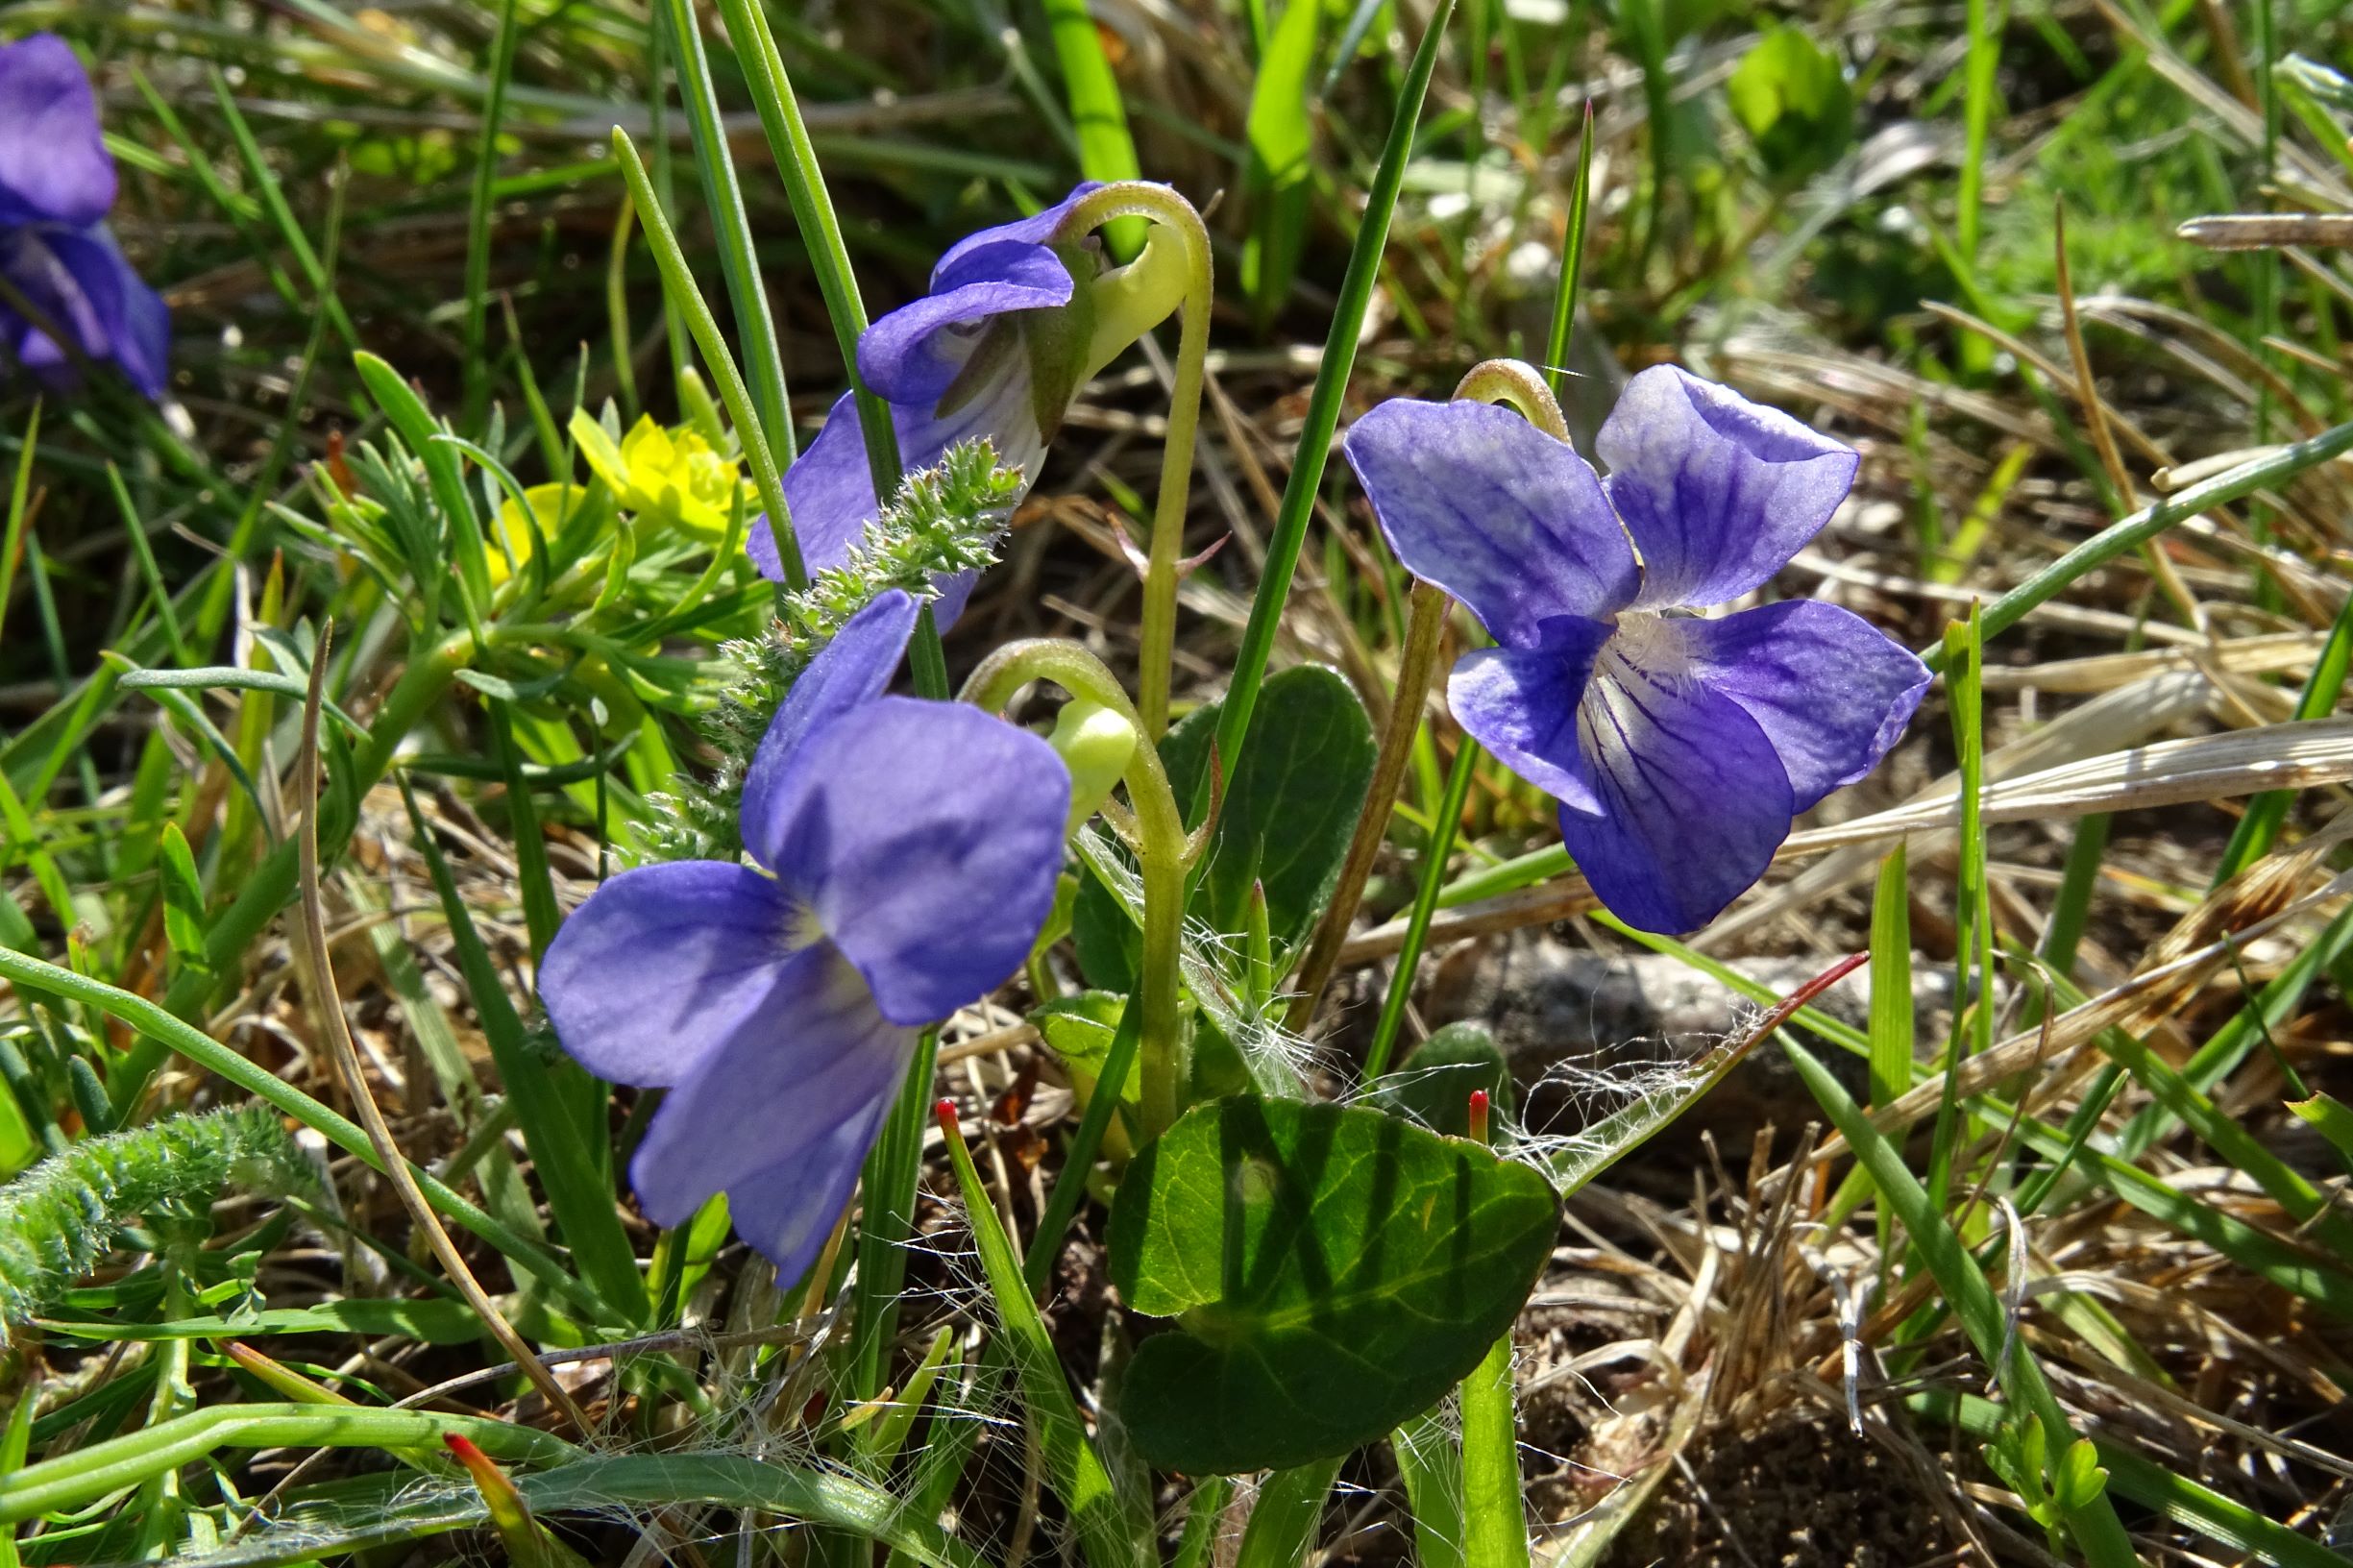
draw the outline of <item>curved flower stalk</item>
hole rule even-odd
[[[86,76],[68,45],[52,34],[37,34],[0,48],[0,344],[18,364],[51,383],[71,384],[71,355],[114,362],[132,383],[150,400],[163,396],[170,320],[163,301],[132,271],[104,221],[117,194],[114,162],[104,146],[96,107]],[[70,351],[49,335],[52,329],[71,337]]]
[[[1449,678],[1449,705],[1469,734],[1559,801],[1562,839],[1600,898],[1630,924],[1663,933],[1701,927],[1760,876],[1799,813],[1870,772],[1902,731],[1930,679],[1921,661],[1852,613],[1816,600],[1783,600],[1711,618],[1695,613],[1758,589],[1826,523],[1854,478],[1856,453],[1783,414],[1665,365],[1634,377],[1595,441],[1605,480],[1557,436],[1485,402],[1388,401],[1356,423],[1343,447],[1401,563],[1470,606],[1499,645],[1463,657]]]
[[[1189,836],[1157,747],[1145,740],[1137,711],[1110,671],[1091,652],[1074,643],[1040,638],[1009,644],[995,650],[972,672],[961,699],[995,714],[1028,682],[1045,679],[1063,687],[1081,707],[1063,742],[1075,747],[1075,731],[1088,727],[1101,709],[1131,738],[1118,759],[1134,810],[1131,814],[1115,806],[1095,769],[1085,784],[1094,805],[1125,839],[1139,861],[1143,899],[1142,947],[1139,980],[1140,1084],[1145,1139],[1155,1137],[1177,1118],[1188,1070],[1180,1014],[1180,961],[1187,873],[1210,841],[1210,823]],[[1069,824],[1074,831],[1083,820],[1074,816]],[[1119,752],[1115,738],[1106,749]]]
[[[1096,251],[1069,220],[1100,191],[1125,189],[1087,183],[1033,217],[977,232],[953,246],[935,266],[927,295],[873,322],[859,339],[859,379],[890,404],[902,473],[932,467],[956,443],[986,438],[1002,463],[1031,480],[1078,391],[1104,366],[1173,309],[1186,290],[1190,248],[1156,238],[1134,263],[1105,273]],[[784,478],[783,488],[797,544],[810,576],[842,564],[880,509],[852,396],[846,392]],[[773,531],[764,514],[751,527],[746,547],[763,575],[780,582],[784,576]],[[967,572],[941,578],[934,615],[944,627],[961,613],[976,575]]]
[[[917,600],[895,590],[861,611],[801,674],[771,724],[742,790],[741,837],[755,865],[680,860],[626,871],[605,883],[560,929],[541,968],[540,990],[563,1047],[600,1077],[669,1092],[632,1164],[631,1179],[648,1217],[674,1227],[723,1190],[738,1232],[791,1280],[808,1268],[844,1206],[908,1068],[921,1026],[981,997],[1019,968],[1051,908],[1069,792],[1068,774],[1044,741],[968,706],[882,695],[916,627]]]

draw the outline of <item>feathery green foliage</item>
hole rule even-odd
[[[0,1321],[23,1321],[34,1316],[100,1262],[123,1227],[171,1209],[200,1213],[225,1186],[280,1194],[315,1189],[316,1174],[274,1112],[257,1103],[194,1115],[177,1115],[149,1125],[81,1139],[0,1188]]]
[[[686,779],[677,791],[649,801],[654,812],[644,833],[644,852],[651,859],[733,858],[740,847],[737,821],[743,780],[770,721],[802,670],[846,622],[881,592],[895,588],[928,599],[936,577],[993,565],[1009,510],[1023,487],[1018,472],[1001,467],[986,439],[959,443],[934,467],[910,475],[844,564],[818,573],[805,589],[778,591],[775,622],[764,636],[728,642],[720,649],[720,677],[697,726],[716,756],[706,780]]]

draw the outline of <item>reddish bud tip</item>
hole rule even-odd
[[[944,1132],[951,1136],[961,1136],[959,1115],[953,1099],[942,1098],[935,1104],[935,1115]]]
[[[1488,1142],[1490,1100],[1486,1090],[1475,1090],[1469,1094],[1468,1111],[1469,1134],[1471,1139],[1482,1143]]]
[[[454,1457],[471,1467],[479,1462],[487,1462],[487,1457],[467,1437],[454,1433],[443,1433],[444,1444]]]

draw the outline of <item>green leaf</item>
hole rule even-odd
[[[1281,306],[1295,275],[1310,215],[1312,139],[1310,118],[1310,78],[1319,39],[1322,6],[1318,0],[1291,0],[1268,41],[1254,83],[1246,124],[1251,159],[1246,181],[1254,212],[1242,257],[1242,282],[1262,329]]]
[[[1048,1001],[1032,1012],[1030,1019],[1069,1073],[1082,1107],[1091,1100],[1116,1034],[1128,999],[1124,994],[1099,991],[1087,991]],[[1119,1092],[1121,1103],[1132,1108],[1140,1107],[1140,1074],[1132,1061]]]
[[[413,454],[423,463],[445,529],[441,543],[454,560],[463,593],[461,599],[470,625],[478,624],[479,607],[490,598],[485,542],[464,480],[458,453],[437,437],[446,429],[418,394],[387,361],[364,351],[355,354],[354,363],[369,395]],[[412,560],[410,566],[422,578],[429,563]]]
[[[1405,1063],[1370,1086],[1369,1098],[1375,1106],[1452,1137],[1468,1137],[1468,1098],[1474,1090],[1485,1090],[1495,1110],[1508,1114],[1512,1106],[1512,1083],[1505,1055],[1485,1026],[1470,1020],[1445,1025],[1421,1044]]]
[[[1854,109],[1853,94],[1835,58],[1796,28],[1780,27],[1768,32],[1744,57],[1726,86],[1730,106],[1755,142],[1766,171],[1778,184],[1797,184],[1835,161],[1851,138]]]
[[[1189,915],[1220,933],[1241,938],[1249,929],[1253,883],[1264,885],[1268,932],[1279,960],[1305,938],[1332,894],[1370,781],[1376,751],[1370,720],[1348,683],[1330,668],[1304,666],[1283,671],[1265,681],[1253,744],[1227,779],[1215,835],[1189,905]],[[1134,921],[1097,879],[1090,877],[1080,891],[1073,918],[1080,964],[1091,986],[1133,992],[1140,937]],[[1214,702],[1193,710],[1160,744],[1172,787],[1180,802],[1193,796],[1205,778],[1222,709]]]
[[[1089,1436],[1051,1337],[1024,1281],[1021,1264],[954,1120],[944,1117],[946,1146],[965,1202],[987,1286],[1000,1318],[1001,1343],[1013,1360],[1050,1483],[1072,1516],[1088,1568],[1143,1568],[1153,1558],[1149,1505],[1122,1488]]]
[[[171,951],[182,963],[206,966],[206,898],[187,841],[177,823],[166,821],[160,835],[159,868],[160,873],[165,932]]]
[[[2326,1093],[2316,1093],[2307,1099],[2288,1102],[2288,1109],[2320,1133],[2339,1153],[2353,1161],[2353,1110]]]
[[[1239,935],[1246,929],[1254,881],[1264,884],[1269,933],[1279,953],[1297,946],[1330,899],[1373,771],[1376,747],[1369,717],[1346,680],[1327,667],[1304,666],[1279,673],[1264,684],[1256,739],[1236,767],[1233,761],[1213,845],[1190,910],[1221,933]],[[1211,736],[1220,715],[1213,707],[1197,711],[1171,738],[1172,781],[1182,799],[1207,770]]]
[[[1465,1140],[1447,1139],[1369,1108],[1236,1097],[1193,1107],[1131,1166],[1114,1205],[1108,1235],[1112,1276],[1134,1311],[1182,1318],[1182,1330],[1145,1339],[1128,1371],[1120,1409],[1138,1451],[1157,1465],[1196,1475],[1302,1466],[1375,1440],[1446,1393],[1508,1328],[1548,1258],[1557,1231],[1557,1200],[1541,1176]]]

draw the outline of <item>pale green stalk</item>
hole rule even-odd
[[[1146,739],[1136,746],[1125,777],[1134,810],[1144,907],[1138,1000],[1140,1011],[1141,1093],[1144,1141],[1157,1136],[1177,1118],[1185,1077],[1179,999],[1182,919],[1190,848],[1178,805],[1156,747]],[[1107,708],[1140,730],[1139,714],[1114,675],[1094,655],[1074,643],[1033,639],[1001,647],[974,671],[960,697],[990,712],[999,712],[1021,686],[1042,678]]]
[[[1122,216],[1143,216],[1177,238],[1186,283],[1177,360],[1144,581],[1138,708],[1146,745],[1156,744],[1165,729],[1169,708],[1176,601],[1213,298],[1213,262],[1207,230],[1193,206],[1167,186],[1134,180],[1106,185],[1078,202],[1063,223],[1062,236],[1079,237]]]

